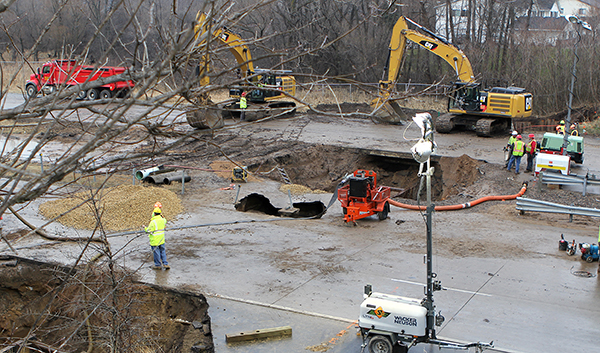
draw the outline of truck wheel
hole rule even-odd
[[[378,216],[379,220],[383,220],[387,219],[390,207],[388,202],[386,201],[384,205],[383,210],[380,212],[378,212]]]
[[[83,100],[85,99],[87,94],[86,91],[82,90],[77,94],[77,99],[79,100]]]
[[[371,353],[392,353],[392,348],[393,350],[392,344],[388,338],[384,336],[380,335],[376,335],[371,338],[368,346]]]
[[[110,90],[106,89],[105,89],[100,92],[100,98],[103,99],[108,99],[112,98],[112,92]]]
[[[90,100],[94,100],[98,99],[99,95],[99,93],[97,89],[93,88],[89,90],[88,89],[87,95],[87,99]]]
[[[37,97],[37,93],[38,93],[36,86],[32,84],[26,86],[26,94],[28,98],[33,98]]]
[[[117,92],[117,98],[128,98],[130,93],[130,90],[128,89],[123,89]]]

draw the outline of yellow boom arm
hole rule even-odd
[[[243,40],[243,39],[236,34],[230,31],[225,26],[217,29],[213,32],[213,36],[228,46],[229,51],[233,54],[237,62],[240,66],[240,71],[243,78],[254,73],[254,68],[250,51],[247,45]],[[196,39],[209,30],[205,13],[199,12],[196,19],[196,24],[194,28]]]
[[[463,82],[474,82],[474,75],[470,62],[463,52],[458,48],[444,39],[409,19],[401,16],[396,23],[393,29],[389,50],[389,58],[388,62],[389,68],[387,79],[379,82],[383,87],[387,87],[398,79],[402,59],[405,52],[406,45],[406,41],[409,40],[417,44],[443,59],[453,67],[459,79]],[[414,30],[408,29],[407,21],[428,34],[428,35],[423,34]]]

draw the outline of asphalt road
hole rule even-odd
[[[110,238],[113,250],[127,245],[126,255],[119,259],[121,265],[138,270],[144,281],[197,290],[207,294],[210,307],[216,352],[308,352],[313,351],[360,353],[361,342],[352,323],[357,319],[364,284],[371,283],[375,291],[422,299],[426,271],[423,261],[426,228],[419,213],[394,208],[386,221],[368,218],[351,228],[343,224],[341,209],[335,206],[320,220],[282,220],[261,214],[236,212],[233,207],[235,190],[222,191],[215,185],[208,185],[203,195],[185,195],[186,213],[169,223],[173,226],[208,225],[202,227],[168,233],[167,252],[172,269],[167,272],[149,270],[149,251],[145,238]],[[433,236],[446,238],[465,249],[462,255],[450,255],[443,249],[434,249],[434,269],[446,290],[435,293],[435,303],[446,319],[437,335],[465,342],[493,341],[500,352],[575,352],[596,350],[600,324],[600,282],[597,277],[584,278],[575,275],[578,270],[596,273],[597,263],[589,264],[558,251],[557,243],[561,233],[582,243],[597,241],[598,225],[587,222],[561,223],[509,216],[500,209],[484,214],[474,209],[449,213],[434,213]],[[311,122],[300,128],[290,119],[246,128],[243,133],[269,134],[269,130],[287,132],[289,137],[308,142],[391,150],[407,151],[413,142],[404,140],[402,129],[348,121],[327,123]],[[458,156],[463,154],[500,164],[506,137],[478,138],[468,132],[436,135],[440,155]],[[294,331],[291,338],[229,344],[225,342],[225,334],[290,325]],[[64,244],[59,247],[23,249],[19,255],[70,263],[81,249],[76,245]],[[273,180],[244,184],[240,197],[252,192],[266,194],[274,205],[287,205],[288,195],[278,191],[279,184]],[[578,170],[598,170],[600,146],[597,139],[586,139],[586,162]],[[471,246],[471,242],[515,248],[515,255],[492,257]],[[44,219],[37,214],[37,200],[20,212],[35,225],[43,225]],[[84,233],[53,224],[47,230],[67,235]],[[4,215],[4,229],[21,227],[12,215]],[[309,194],[298,198],[328,202],[330,194]],[[438,349],[419,345],[409,352],[434,351]],[[221,221],[232,224],[207,226]],[[3,243],[0,252],[9,251]]]

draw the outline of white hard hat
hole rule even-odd
[[[512,135],[514,136],[518,135],[518,133],[515,129],[515,131],[512,131]]]

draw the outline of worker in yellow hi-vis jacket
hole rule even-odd
[[[167,261],[165,247],[165,233],[166,219],[162,215],[162,209],[156,206],[153,211],[153,216],[148,227],[144,228],[148,234],[149,240],[153,253],[154,265],[153,269],[171,269]]]

